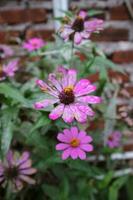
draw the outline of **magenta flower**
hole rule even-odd
[[[107,140],[107,145],[111,148],[119,147],[120,146],[121,138],[121,132],[117,131],[114,131],[114,132],[110,134]]]
[[[32,52],[37,50],[43,47],[46,43],[47,42],[45,42],[40,38],[32,38],[30,39],[26,42],[23,43],[22,47],[28,51],[28,52]]]
[[[26,183],[31,184],[35,184],[35,180],[30,177],[32,175],[36,173],[36,169],[31,167],[32,163],[29,152],[23,152],[23,154],[19,157],[18,157],[11,151],[9,151],[7,155],[4,163],[0,162],[0,183],[1,185],[6,187],[9,181],[10,183],[11,181],[12,185],[14,191],[19,190],[20,190],[23,188],[23,184]]]
[[[12,57],[14,53],[12,49],[13,48],[8,47],[10,46],[4,45],[0,45],[0,59],[4,59],[10,57],[11,55]]]
[[[90,144],[88,143],[92,142],[92,137],[88,135],[87,135],[85,131],[78,131],[77,127],[71,127],[71,129],[66,129],[61,133],[58,134],[57,139],[62,143],[57,144],[56,146],[56,150],[63,151],[62,156],[63,161],[64,160],[70,157],[73,159],[77,159],[78,157],[82,160],[86,159],[86,153],[84,152],[89,152],[93,151],[93,146]]]
[[[81,80],[77,82],[77,71],[74,69],[70,69],[68,70],[62,67],[59,69],[60,73],[60,78],[57,79],[55,74],[50,74],[49,77],[49,84],[48,84],[41,80],[37,80],[36,82],[42,91],[50,95],[50,97],[34,104],[35,109],[42,109],[46,107],[51,105],[56,104],[56,106],[51,112],[49,115],[49,119],[55,120],[61,117],[63,118],[63,120],[67,123],[71,123],[75,118],[78,122],[83,123],[87,121],[87,116],[94,116],[94,113],[95,114],[91,108],[88,104],[96,104],[101,102],[101,98],[97,96],[89,95],[92,92],[96,90],[96,86],[92,85],[88,79],[81,79]]]
[[[4,66],[0,67],[0,80],[4,80],[6,77],[12,77],[16,74],[15,73],[18,69],[18,59],[13,59],[15,60],[11,60],[7,65],[2,65]]]
[[[73,19],[69,19],[60,29],[59,32],[61,37],[66,41],[70,40],[69,39],[73,40],[75,44],[80,44],[84,39],[88,39],[93,32],[97,32],[103,29],[103,20],[100,19],[96,19],[88,20],[87,12],[81,10],[74,20]]]

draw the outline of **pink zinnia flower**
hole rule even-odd
[[[7,77],[12,77],[16,74],[15,73],[18,69],[18,59],[15,59],[11,61],[6,65],[1,66],[3,67],[0,66],[0,80],[3,80]]]
[[[9,181],[12,183],[13,190],[20,190],[23,188],[23,184],[26,183],[31,184],[35,184],[35,180],[30,177],[32,175],[36,173],[36,169],[31,167],[32,163],[29,152],[23,152],[23,154],[19,157],[18,157],[11,151],[10,150],[7,154],[5,161],[3,162],[4,163],[0,162],[0,184],[1,184],[6,187]]]
[[[75,44],[80,44],[84,39],[88,39],[93,32],[97,32],[103,29],[103,20],[99,19],[96,19],[88,20],[87,12],[81,10],[74,20],[70,19],[69,19],[67,23],[66,23],[60,28],[59,32],[62,38],[66,41],[70,40],[69,39],[73,40]]]
[[[55,74],[50,74],[49,77],[49,84],[48,84],[41,80],[37,80],[36,82],[37,84],[43,92],[45,92],[51,96],[51,97],[42,101],[38,102],[35,103],[35,109],[42,109],[48,106],[55,104],[57,105],[52,111],[49,116],[50,119],[55,120],[61,117],[63,118],[63,120],[67,123],[71,123],[75,118],[78,122],[83,123],[87,121],[87,116],[94,116],[94,113],[95,114],[91,108],[88,104],[97,104],[101,102],[101,98],[97,96],[89,95],[90,93],[95,91],[96,90],[96,86],[92,85],[88,79],[81,79],[81,80],[77,82],[77,71],[74,69],[70,69],[68,70],[63,67],[59,69],[61,74],[59,79],[57,79]]]
[[[37,50],[43,47],[46,43],[47,42],[45,42],[40,38],[33,38],[29,39],[26,43],[25,41],[22,46],[24,46],[22,47],[30,52],[36,51]]]
[[[78,157],[83,160],[86,159],[86,153],[84,152],[89,152],[93,151],[93,146],[90,144],[88,143],[92,142],[92,137],[86,134],[86,132],[81,130],[79,132],[77,127],[71,127],[71,129],[66,129],[61,133],[58,134],[57,139],[62,143],[57,144],[56,146],[56,150],[60,150],[63,151],[62,156],[63,161],[69,157],[71,157],[73,159],[77,159]]]
[[[121,132],[117,131],[115,131],[109,135],[107,141],[107,145],[111,148],[119,147],[120,146],[121,138]]]
[[[4,59],[13,55],[14,52],[13,52],[12,48],[8,47],[10,46],[4,45],[0,45],[0,59]]]

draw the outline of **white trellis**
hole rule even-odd
[[[68,9],[68,0],[53,0],[53,8],[54,16],[55,18],[60,17],[62,17],[66,14],[62,11],[67,11]],[[55,20],[55,29],[57,30],[59,28],[60,24],[59,22]]]

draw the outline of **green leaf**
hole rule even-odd
[[[115,180],[109,189],[109,200],[118,200],[118,193],[121,187],[127,182],[128,178],[128,176],[126,176],[118,178],[116,181]]]
[[[51,123],[51,121],[48,117],[47,115],[43,114],[43,116],[41,116],[32,128],[30,132],[31,135],[32,133],[33,132],[39,128],[47,126]]]
[[[14,113],[16,112],[13,113],[13,108],[8,108],[3,111],[2,109],[3,114],[1,118],[1,128],[2,126],[1,131],[1,149],[3,157],[5,154],[6,156],[7,151],[8,152],[10,145],[13,135],[13,119],[17,113],[18,112]]]
[[[99,187],[99,188],[104,189],[102,188],[106,188],[112,179],[113,177],[114,172],[113,171],[109,171],[105,176],[103,180],[101,182],[100,180]]]
[[[10,86],[9,84],[5,83],[1,83],[0,86],[0,94],[3,94],[4,96],[12,99],[16,102],[22,103],[26,105],[27,105],[27,101],[22,95],[19,91],[19,90]]]
[[[93,17],[93,16],[102,14],[104,12],[101,10],[92,10],[94,9],[88,11],[88,16]]]

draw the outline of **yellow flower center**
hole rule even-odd
[[[78,147],[80,143],[79,139],[75,138],[71,140],[70,145],[73,147]]]
[[[73,86],[71,85],[66,87],[65,86],[64,91],[65,93],[69,93],[73,92]]]

